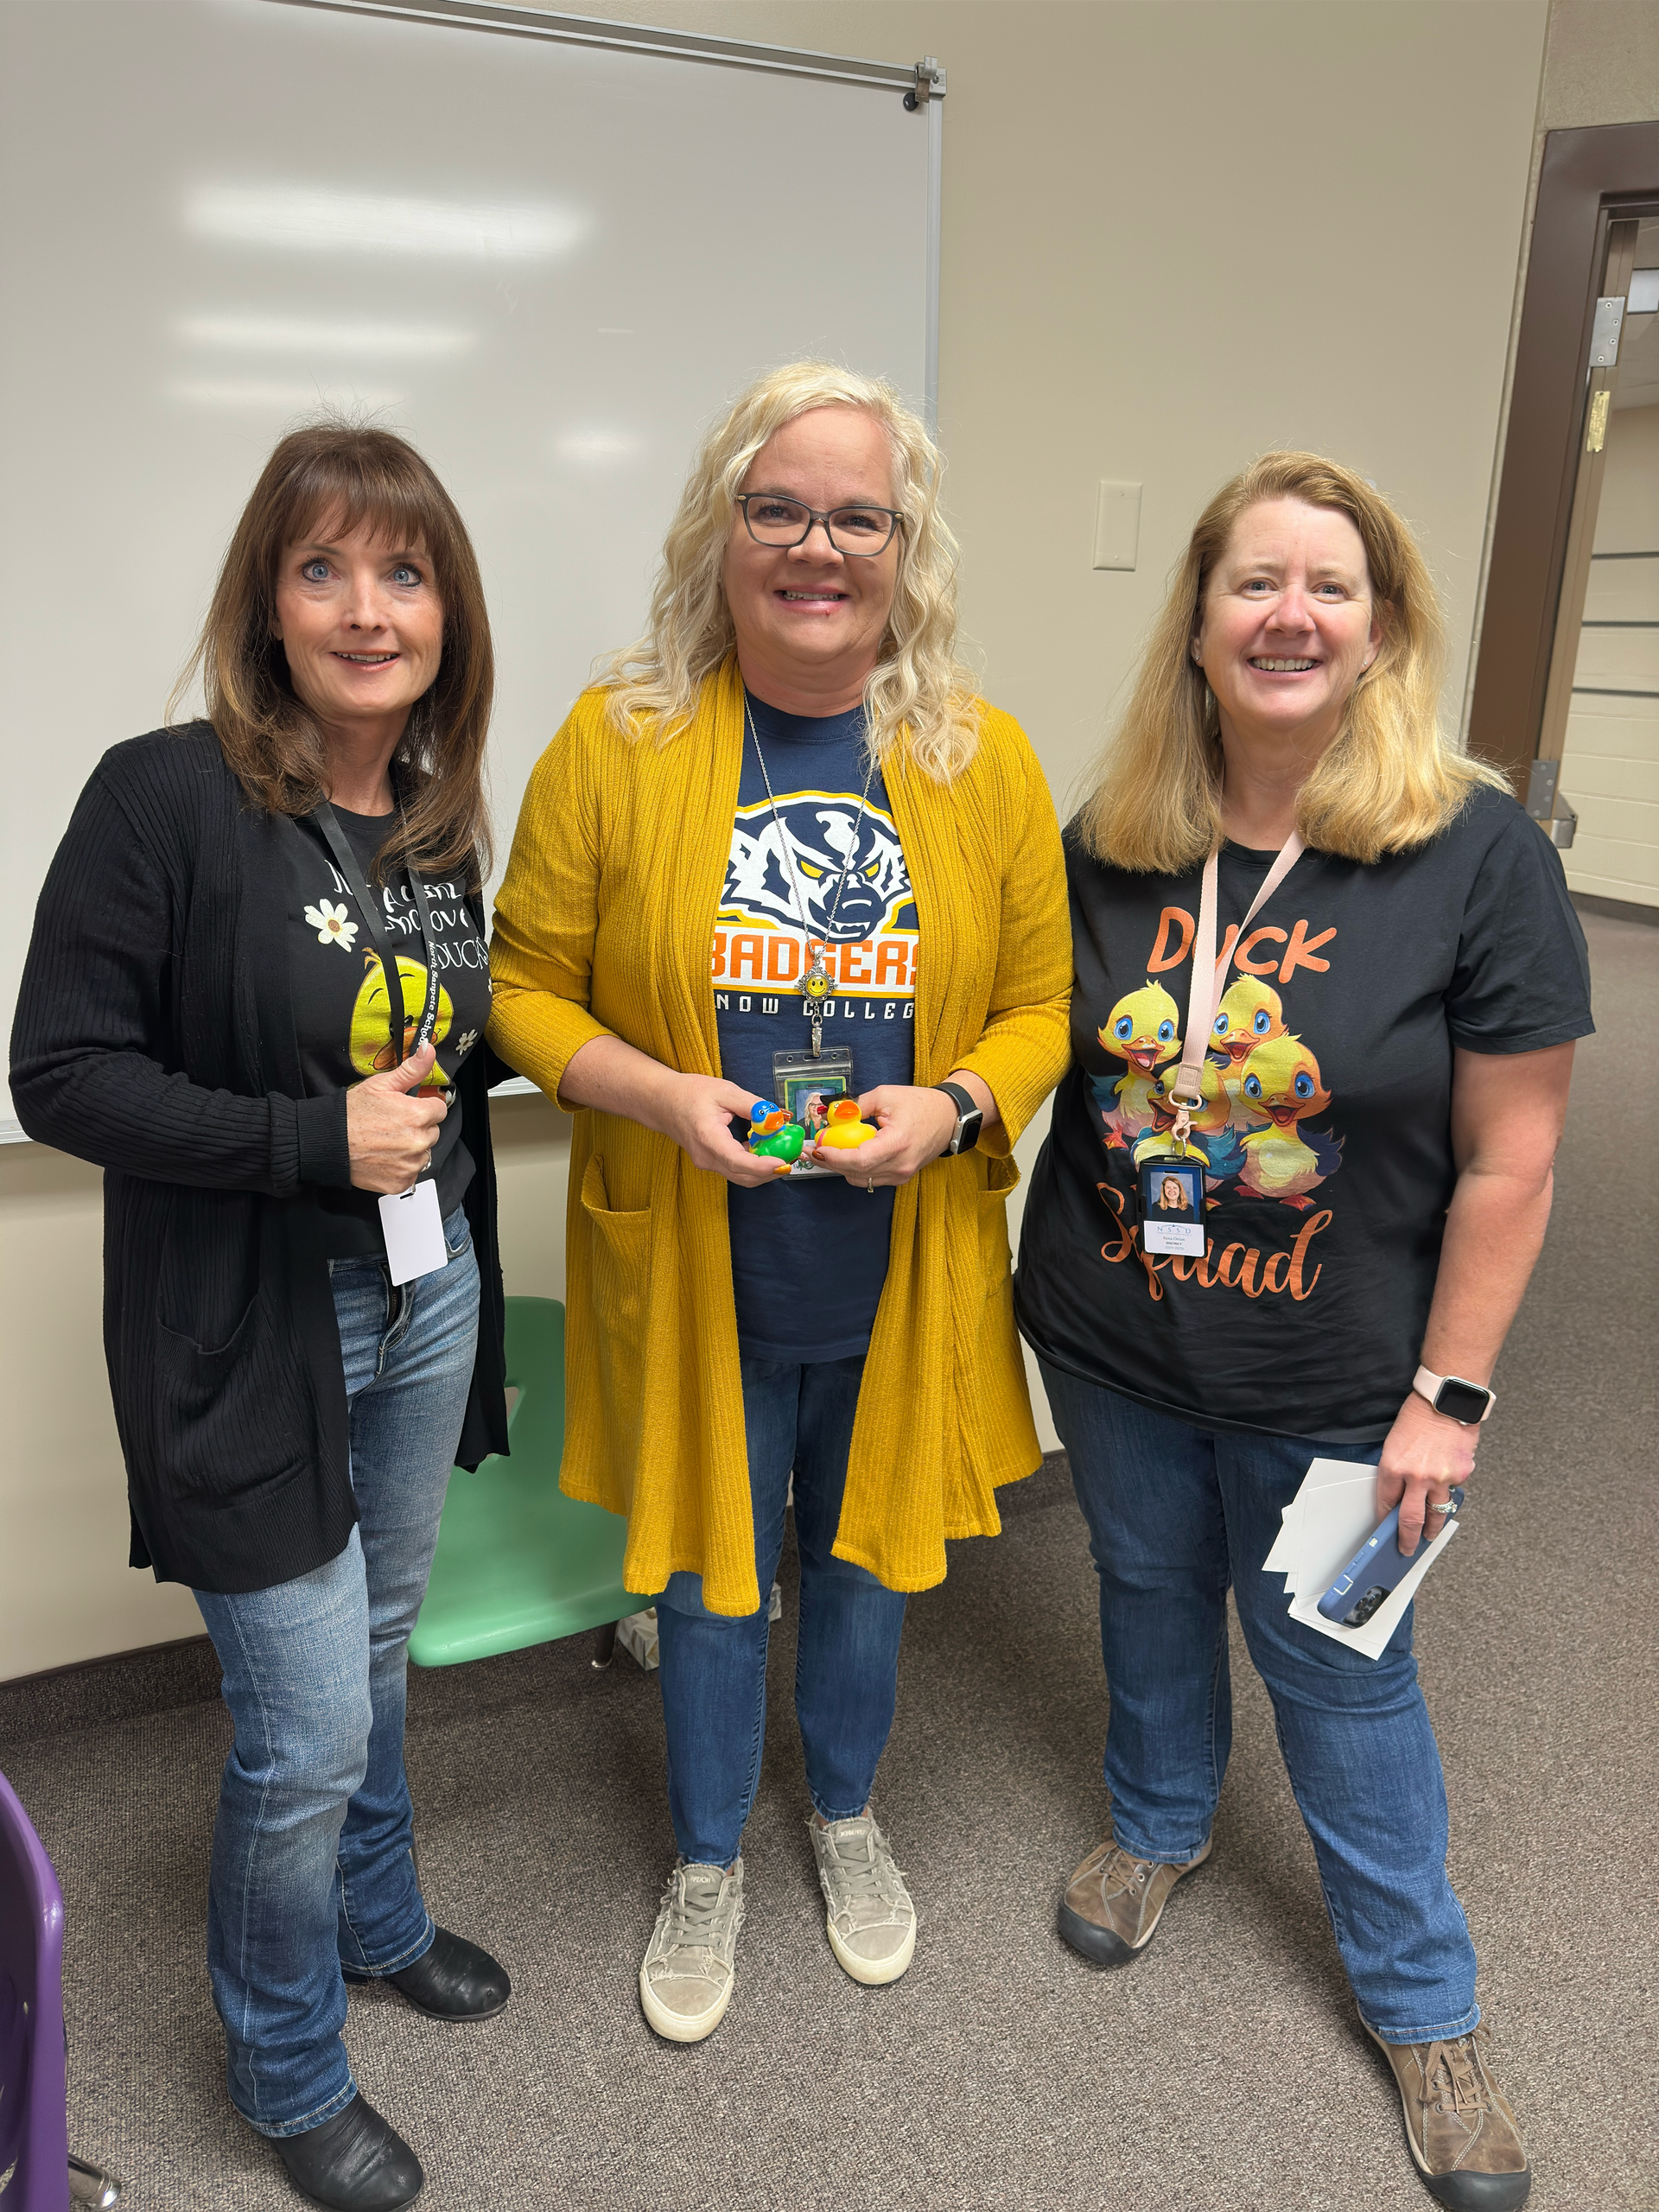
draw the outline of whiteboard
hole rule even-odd
[[[81,785],[108,745],[156,726],[203,617],[224,544],[276,437],[325,404],[364,410],[417,443],[454,497],[475,540],[493,617],[500,677],[490,771],[500,868],[527,775],[601,652],[639,633],[657,556],[698,433],[756,372],[809,353],[891,378],[918,407],[927,401],[937,279],[937,117],[907,111],[898,88],[745,67],[271,0],[7,0],[0,8],[0,304],[10,338],[0,370],[0,435],[7,499],[0,619],[4,714],[3,852],[11,925],[0,936],[0,1009],[9,1027],[36,893]]]

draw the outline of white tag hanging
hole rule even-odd
[[[417,1181],[408,1192],[382,1196],[378,1202],[392,1285],[398,1286],[446,1267],[448,1256],[435,1180]]]

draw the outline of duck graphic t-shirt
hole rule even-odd
[[[302,1077],[308,1097],[345,1089],[397,1063],[391,1039],[389,1000],[384,968],[347,886],[339,874],[320,829],[308,819],[297,819],[289,845],[289,950],[290,985]],[[476,899],[459,879],[434,880],[423,885],[440,978],[434,1080],[446,1089],[486,1027],[490,1003],[488,965]],[[391,868],[380,893],[384,928],[398,964],[408,1036],[411,1040],[428,994],[425,952],[407,870]],[[330,1256],[380,1255],[385,1249],[374,1193],[323,1186],[315,1192]],[[463,1140],[460,1100],[452,1096],[423,1179],[435,1179],[444,1218],[460,1204],[474,1173],[474,1162]],[[371,865],[388,830],[387,817],[355,815],[334,810],[372,891]]]
[[[1137,1211],[1136,1164],[1170,1150],[1167,1096],[1183,1044],[1201,879],[1134,875],[1090,859],[1071,825],[1065,836],[1074,945],[1072,1055],[1027,1200],[1015,1297],[1022,1333],[1053,1365],[1198,1425],[1364,1444],[1386,1437],[1417,1368],[1455,1174],[1449,1124],[1453,1047],[1497,1056],[1534,1052],[1591,1033],[1587,957],[1557,852],[1511,798],[1481,788],[1447,830],[1417,850],[1368,866],[1306,851],[1238,939],[1238,928],[1274,855],[1226,845],[1219,856],[1218,949],[1234,953],[1214,1019],[1190,1141],[1204,1159],[1204,1254],[1148,1253]]]
[[[775,1097],[772,1054],[810,1050],[800,980],[821,947],[836,986],[824,1011],[823,1043],[851,1051],[855,1090],[913,1081],[913,1017],[918,919],[903,851],[878,768],[859,819],[867,769],[862,709],[826,719],[788,715],[750,696],[739,798],[710,962],[722,1074],[761,1097]],[[728,1214],[740,1349],[749,1356],[796,1363],[852,1357],[866,1351],[887,1270],[894,1192],[823,1173],[753,1190],[729,1185]],[[754,743],[757,736],[777,804],[776,819]]]

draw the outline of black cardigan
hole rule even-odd
[[[105,1168],[105,1343],[132,1516],[131,1564],[219,1593],[257,1590],[296,1578],[339,1555],[357,1518],[349,1476],[347,1400],[315,1186],[350,1185],[344,1093],[304,1097],[286,958],[283,846],[292,825],[249,802],[208,724],[141,736],[107,752],[83,791],[41,892],[13,1033],[11,1084],[18,1116],[29,1136]],[[464,1061],[456,1085],[476,1172],[466,1200],[481,1280],[478,1354],[458,1458],[464,1466],[506,1448],[502,1306],[484,1051]]]

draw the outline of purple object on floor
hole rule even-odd
[[[70,2205],[61,1980],[63,1916],[61,1891],[50,1861],[13,1789],[0,1774],[0,2190],[7,2212],[67,2212]]]

